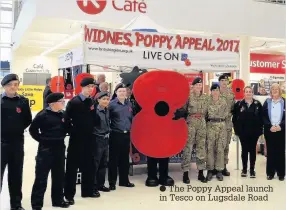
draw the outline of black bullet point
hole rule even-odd
[[[161,193],[162,192],[166,191],[166,187],[165,186],[161,186],[160,189]]]

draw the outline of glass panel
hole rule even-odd
[[[1,27],[0,34],[0,42],[7,43],[11,43],[12,29],[2,28]]]
[[[11,48],[1,48],[0,54],[1,56],[0,60],[3,61],[8,61],[6,60],[10,61],[11,59]]]
[[[1,11],[0,14],[1,12],[1,17],[0,22],[3,23],[7,23],[12,24],[12,15],[13,15],[11,11]]]

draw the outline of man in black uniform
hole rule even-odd
[[[17,74],[9,74],[4,77],[1,83],[5,90],[5,92],[0,96],[1,100],[1,168],[1,188],[2,190],[2,185],[4,173],[6,167],[8,164],[8,181],[10,196],[10,200],[11,210],[24,210],[21,205],[22,197],[22,176],[23,172],[24,150],[24,130],[31,124],[32,118],[31,111],[29,105],[29,100],[26,98],[17,94],[17,92],[19,85],[19,80]]]
[[[51,89],[50,88],[50,84],[51,80],[49,77],[46,81],[46,86],[43,93],[43,99],[44,109],[48,107],[49,107],[49,106],[46,101],[47,96],[52,93]]]
[[[128,172],[129,174],[129,166],[130,138],[130,133],[133,116],[132,104],[126,99],[126,88],[124,84],[120,84],[115,87],[115,92],[117,96],[114,100],[110,102],[109,108],[110,114],[111,126],[110,124],[111,129],[109,151],[109,162],[108,177],[110,186],[110,190],[116,190],[117,173],[117,169],[119,169],[119,186],[128,187],[134,187],[135,185],[129,181]]]
[[[69,121],[64,118],[63,107],[64,109],[64,94],[60,93],[52,93],[46,97],[46,101],[50,106],[38,113],[34,119],[29,129],[30,134],[35,140],[39,142],[37,157],[36,156],[35,180],[32,191],[31,198],[31,202],[33,210],[42,210],[44,195],[46,190],[49,172],[51,171],[52,175],[52,204],[54,207],[69,208],[69,203],[65,202],[63,193],[65,168],[65,147],[64,140],[69,129]]]
[[[69,101],[66,108],[66,112],[67,118],[71,120],[72,128],[68,149],[66,169],[65,186],[65,197],[72,206],[74,203],[74,198],[76,191],[76,182],[78,169],[80,168],[82,173],[81,194],[82,197],[97,197],[99,196],[93,193],[95,174],[93,174],[89,171],[93,168],[93,162],[92,155],[93,153],[91,145],[92,141],[93,125],[93,120],[92,113],[94,109],[94,103],[90,96],[92,93],[95,87],[93,78],[84,78],[81,82],[82,92]]]
[[[98,191],[109,192],[109,188],[104,186],[105,182],[105,178],[108,159],[108,143],[109,139],[110,127],[109,110],[107,108],[109,104],[110,100],[110,96],[108,92],[100,92],[97,96],[98,104],[93,114],[94,120],[94,130],[93,137],[94,149],[95,171],[96,176],[95,184],[95,188],[94,192],[99,195],[100,195]]]

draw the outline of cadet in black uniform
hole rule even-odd
[[[36,159],[35,176],[35,180],[32,191],[31,198],[31,203],[33,210],[42,210],[44,195],[46,190],[49,172],[51,171],[52,187],[52,205],[55,207],[68,208],[69,204],[64,201],[63,189],[64,189],[65,160],[65,148],[64,140],[69,129],[69,121],[64,116],[63,110],[65,101],[63,93],[52,93],[46,97],[46,103],[50,105],[37,114],[32,123],[29,129],[32,138],[39,142],[38,151]]]
[[[74,197],[76,192],[76,188],[77,172],[80,167],[82,175],[81,180],[82,180],[81,187],[81,197],[97,197],[99,196],[93,193],[95,174],[90,173],[90,169],[92,169],[93,162],[92,155],[93,151],[91,146],[93,129],[93,120],[92,113],[94,109],[94,103],[90,96],[92,93],[95,87],[93,78],[84,78],[81,82],[82,92],[69,101],[66,108],[66,113],[67,117],[71,120],[72,128],[68,149],[66,169],[65,186],[65,197],[72,206],[74,203]]]
[[[108,177],[111,191],[116,189],[115,185],[117,180],[117,169],[119,169],[119,186],[130,187],[136,186],[132,183],[130,183],[128,175],[129,173],[129,163],[130,141],[130,133],[133,116],[132,104],[126,99],[126,87],[122,84],[116,85],[115,92],[117,97],[112,101],[111,101],[109,106],[111,125],[111,129],[109,151],[109,162]]]
[[[109,192],[109,188],[104,186],[105,180],[106,171],[108,159],[108,143],[109,139],[110,127],[109,110],[107,108],[109,104],[110,100],[110,96],[108,92],[100,92],[97,96],[98,104],[93,114],[94,120],[94,133],[93,138],[94,144],[94,150],[95,170],[96,178],[95,183],[96,183],[94,192],[100,196],[98,191]]]
[[[10,74],[5,76],[1,82],[1,85],[4,87],[5,91],[0,97],[1,99],[1,187],[0,192],[2,188],[3,177],[6,166],[8,165],[8,183],[10,195],[10,200],[11,210],[24,210],[21,205],[22,197],[22,176],[23,172],[24,150],[24,130],[29,126],[32,121],[32,117],[28,99],[24,97],[17,94],[17,92],[19,85],[19,80],[17,74]]]

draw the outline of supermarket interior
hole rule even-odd
[[[261,110],[268,106],[267,118],[271,108],[268,101],[274,100],[272,94],[273,88],[277,87],[281,98],[281,108],[282,112],[280,122],[283,127],[277,130],[274,141],[283,141],[280,137],[284,135],[284,146],[285,154],[286,43],[286,0],[206,0],[202,1],[188,0],[43,0],[0,0],[0,44],[1,68],[0,72],[1,92],[1,165],[5,155],[3,126],[10,116],[4,112],[5,85],[12,81],[7,79],[10,74],[17,74],[19,85],[17,93],[29,99],[29,105],[33,118],[45,108],[44,90],[52,83],[52,92],[62,92],[66,105],[77,96],[84,87],[79,79],[82,75],[90,75],[102,93],[101,83],[106,83],[106,89],[111,95],[120,89],[120,85],[127,86],[135,95],[141,93],[141,97],[137,102],[152,100],[160,102],[160,92],[169,91],[169,94],[162,96],[162,101],[185,99],[190,100],[189,95],[197,83],[202,83],[202,95],[212,95],[216,84],[222,85],[221,79],[227,78],[227,89],[234,95],[235,103],[245,98],[244,86],[252,88],[253,100],[262,105]],[[198,142],[196,148],[191,145],[191,163],[188,185],[183,179],[183,164],[186,154],[182,153],[184,146],[172,153],[179,144],[167,147],[166,151],[157,144],[149,145],[152,149],[143,149],[140,134],[152,139],[159,136],[156,132],[168,133],[168,123],[156,124],[146,116],[150,121],[142,123],[142,127],[133,130],[127,129],[131,136],[129,159],[129,184],[134,183],[135,188],[118,186],[114,191],[100,193],[100,197],[81,196],[81,169],[77,173],[77,182],[74,206],[70,203],[70,209],[136,209],[141,210],[153,207],[159,210],[184,209],[196,208],[202,210],[226,208],[252,210],[286,210],[285,199],[286,189],[285,174],[270,179],[268,162],[274,150],[267,152],[266,135],[259,135],[256,146],[256,178],[242,177],[243,161],[242,144],[235,130],[231,128],[229,148],[227,169],[231,175],[225,175],[222,182],[214,178],[206,183],[200,182],[197,177],[201,170],[199,166]],[[22,194],[21,205],[13,206],[13,196],[17,198],[9,173],[13,160],[1,168],[2,184],[0,199],[1,210],[41,209],[54,209],[50,172],[47,188],[41,191],[45,193],[43,206],[35,206],[31,197],[34,183],[39,144],[31,135],[28,126],[24,130],[24,160],[22,180]],[[156,187],[147,187],[145,182],[149,174],[149,157],[153,151],[155,159],[168,158],[169,166],[169,176],[173,178],[174,186],[161,184]],[[179,133],[187,130],[191,125],[179,120],[185,128],[169,134],[191,138],[189,133],[184,136]],[[180,83],[182,74],[188,85],[188,97],[183,97],[184,84]],[[162,137],[157,140],[161,145],[168,144],[169,138]],[[169,110],[182,108],[181,103],[174,102]],[[107,167],[105,186],[111,185]],[[65,139],[66,153],[69,143],[69,135]],[[139,80],[141,73],[147,80]],[[152,125],[161,131],[151,129]],[[201,138],[197,132],[195,139]],[[142,111],[132,123],[136,122]],[[237,112],[244,112],[243,107]],[[147,77],[153,73],[154,78]],[[162,149],[162,153],[154,151]],[[204,167],[204,175],[208,173]]]

